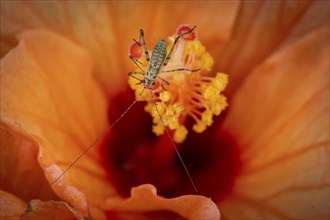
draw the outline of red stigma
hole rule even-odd
[[[177,28],[176,33],[178,35],[179,35],[192,29],[191,28],[189,25],[185,24],[182,24]],[[187,41],[193,41],[197,39],[197,32],[195,31],[193,31],[189,34],[183,35],[182,38],[183,39]]]
[[[128,53],[136,59],[140,59],[142,56],[144,51],[142,45],[143,47],[143,43],[139,41],[134,41],[129,47]]]

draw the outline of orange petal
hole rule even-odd
[[[42,170],[39,165],[37,159],[38,149],[32,137],[16,124],[14,122],[4,118],[1,118],[0,127],[1,149],[0,172],[0,188],[14,194],[23,200],[28,201],[32,198],[49,199],[59,199],[50,188]]]
[[[115,210],[120,211],[141,212],[165,210],[174,212],[188,219],[210,219],[215,220],[220,219],[220,214],[219,210],[215,204],[208,198],[202,196],[196,195],[187,195],[174,198],[170,199],[167,199],[157,195],[157,189],[153,185],[149,184],[145,184],[137,187],[133,187],[131,190],[131,197],[127,199],[122,199],[114,200],[112,197],[105,201],[103,208],[106,210]]]
[[[37,219],[58,220],[59,219],[73,219],[82,220],[87,219],[89,218],[84,218],[78,211],[74,209],[66,203],[65,202],[51,201],[42,202],[41,200],[32,200],[29,204],[27,210],[21,215],[19,219],[27,220],[30,219],[32,220]]]
[[[249,74],[250,70],[260,63],[276,50],[286,45],[293,40],[301,38],[313,30],[322,26],[328,28],[329,26],[329,1],[243,1],[241,5],[230,42],[226,45],[224,49],[217,54],[218,59],[215,63],[215,69],[219,69],[230,74],[230,83],[225,92],[231,96]]]
[[[21,127],[29,136],[33,136],[39,155],[39,164],[43,169],[49,181],[53,181],[56,177],[52,175],[54,167],[60,166],[62,170],[68,167],[88,145],[94,141],[105,127],[107,121],[105,99],[98,86],[94,81],[91,70],[91,60],[85,51],[60,36],[47,31],[29,31],[21,35],[21,40],[18,46],[7,54],[1,61],[1,121],[9,121],[11,127]],[[62,190],[73,190],[68,184],[78,187],[85,195],[92,206],[98,206],[103,200],[103,196],[109,196],[114,193],[111,187],[106,181],[105,172],[98,161],[97,146],[90,150],[64,177],[65,184],[59,182],[53,186],[58,195],[69,202],[76,204],[77,200],[81,202],[79,211],[86,213],[86,207],[83,203],[84,197],[72,198],[71,194],[58,190],[57,186],[65,187]],[[93,187],[91,187],[90,179],[93,179]],[[17,122],[19,126],[12,123]],[[79,194],[79,190],[74,191]]]
[[[330,216],[329,205],[330,198],[329,159],[329,44],[329,29],[318,29],[297,42],[274,54],[261,65],[257,67],[238,91],[231,103],[230,109],[223,127],[236,137],[242,147],[242,158],[244,165],[244,169],[237,179],[233,194],[220,207],[224,216],[239,219],[273,219],[277,218],[286,219],[326,219]]]
[[[200,2],[129,2],[85,1],[81,2],[59,1],[48,1],[44,2],[34,1],[1,1],[1,49],[9,49],[15,45],[14,36],[21,31],[34,28],[46,28],[63,35],[79,44],[91,53],[95,61],[95,67],[98,81],[103,85],[105,91],[113,94],[127,86],[127,72],[132,70],[133,66],[127,56],[127,48],[134,38],[139,38],[139,28],[145,29],[147,44],[151,50],[159,38],[172,35],[180,24],[185,23],[197,25],[199,33],[203,33],[202,40],[208,45],[212,53],[220,49],[229,37],[235,18],[239,3],[238,1],[225,1],[204,3]],[[1,50],[2,55],[6,52]]]
[[[13,219],[13,220],[20,216],[23,211],[25,210],[26,206],[25,202],[13,195],[7,192],[0,190],[0,208],[1,206],[0,213],[0,219],[6,219],[8,220]]]
[[[1,152],[5,152],[9,158],[1,161],[1,188],[8,190],[19,195],[27,201],[28,201],[32,198],[59,199],[51,190],[45,176],[52,181],[55,180],[48,177],[55,172],[50,168],[58,166],[54,164],[48,167],[42,162],[42,151],[38,143],[36,143],[35,139],[16,123],[7,118],[1,118],[1,139],[2,143],[1,148]],[[73,206],[80,210],[85,216],[89,216],[88,206],[84,194],[78,190],[76,188],[66,184],[62,180],[53,186],[54,192],[69,202]],[[37,159],[37,149],[39,149],[38,158],[38,162]],[[40,165],[43,170],[46,173],[42,173]],[[59,175],[57,171],[55,178]],[[23,184],[25,188],[21,188]]]

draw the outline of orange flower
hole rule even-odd
[[[69,166],[77,157],[101,132],[107,125],[107,114],[111,124],[135,98],[127,83],[127,71],[134,71],[134,67],[126,56],[127,47],[137,35],[140,28],[144,28],[148,45],[154,45],[158,38],[173,35],[176,27],[182,23],[196,24],[200,40],[214,59],[213,73],[220,71],[229,74],[229,83],[226,90],[229,106],[224,116],[214,117],[214,123],[201,134],[195,134],[191,129],[193,122],[188,120],[185,124],[189,132],[184,142],[178,146],[201,194],[210,198],[218,204],[224,219],[293,219],[329,218],[329,29],[329,3],[321,1],[271,2],[181,2],[175,3],[86,2],[34,2],[18,1],[1,3],[1,189],[8,192],[1,192],[1,216],[17,216],[24,210],[22,204],[36,198],[44,201],[33,200],[22,218],[33,218],[35,213],[50,217],[55,212],[67,218],[82,218],[90,215],[97,219],[111,216],[120,219],[146,219],[155,215],[133,214],[125,211],[136,211],[171,210],[185,217],[210,214],[208,210],[193,207],[213,207],[213,203],[201,196],[184,196],[193,192],[180,164],[176,163],[175,155],[166,136],[155,137],[151,132],[152,120],[143,110],[143,104],[138,103],[101,142],[90,151],[55,184],[50,185],[60,172]],[[128,196],[131,187],[144,183],[152,183],[162,196],[179,198],[168,200],[155,196],[155,188],[151,185],[144,185],[132,189],[132,198],[124,201],[120,196]],[[104,212],[111,208],[121,212]],[[49,200],[62,200],[66,202],[55,202]],[[19,32],[19,41],[14,39]],[[165,213],[163,217],[173,218]]]

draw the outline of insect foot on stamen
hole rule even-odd
[[[162,116],[164,123],[169,130],[173,131],[173,138],[175,142],[181,143],[185,140],[189,130],[199,133],[203,132],[207,127],[212,125],[213,121],[213,117],[219,115],[228,105],[225,97],[222,93],[228,82],[228,76],[224,73],[214,73],[210,72],[214,63],[213,59],[202,44],[197,38],[197,28],[193,29],[187,25],[178,26],[177,33],[168,38],[167,45],[167,52],[170,51],[175,40],[178,39],[177,45],[175,46],[167,64],[160,69],[158,76],[155,80],[155,85],[152,86],[152,92],[160,114]],[[149,93],[145,93],[138,99],[147,102],[145,109],[153,118],[153,126],[152,130],[156,135],[160,135],[164,133],[164,128]],[[136,90],[136,95],[141,93],[142,85],[136,85],[136,79],[129,78],[129,83],[132,89]],[[192,118],[195,122],[191,128],[187,128],[185,123],[188,117]],[[148,66],[148,62],[143,56],[139,60],[142,64]],[[144,75],[135,75],[138,79],[143,80]],[[170,83],[164,90],[164,80]],[[142,71],[137,68],[136,71]],[[181,35],[186,32],[190,33]]]

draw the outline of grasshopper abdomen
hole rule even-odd
[[[166,50],[166,44],[165,40],[161,39],[157,42],[157,43],[153,50],[151,59],[149,67],[145,77],[145,83],[147,86],[155,84],[154,83],[155,79],[158,75],[163,64],[166,56],[167,51]]]

